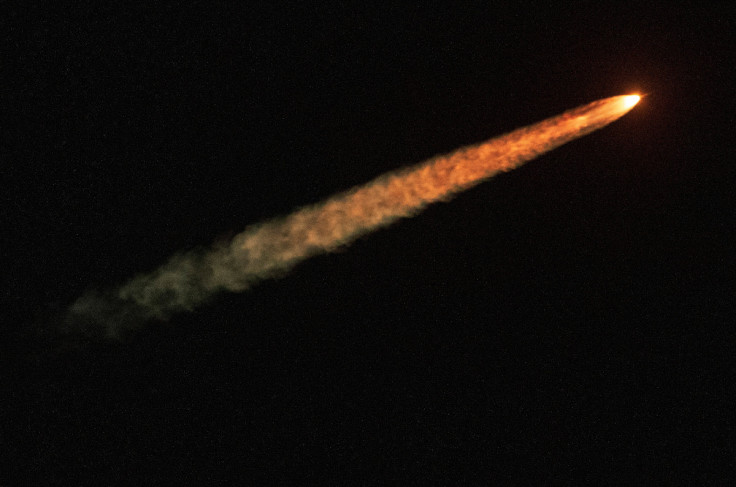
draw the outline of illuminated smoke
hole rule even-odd
[[[288,215],[248,227],[230,242],[204,251],[195,251],[176,255],[158,269],[138,276],[111,292],[89,292],[73,303],[66,318],[66,327],[99,335],[116,336],[123,330],[133,328],[151,319],[166,319],[174,313],[193,309],[221,291],[242,291],[261,280],[281,275],[309,256],[332,251],[371,231],[416,214],[429,204],[452,196],[500,172],[507,171],[561,145],[605,126],[628,112],[640,100],[636,94],[600,100],[476,145],[459,149],[447,155],[438,156],[414,166],[390,172],[368,183],[334,196],[323,202],[302,208]]]

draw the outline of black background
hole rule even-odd
[[[259,6],[230,2],[77,2],[71,5],[29,2],[5,10],[2,102],[2,306],[3,336],[0,483],[23,484],[197,483],[457,484],[564,483],[573,479],[595,483],[710,483],[734,477],[734,270],[734,79],[736,24],[725,8],[583,2],[572,7],[483,2],[474,6],[388,7],[371,5]],[[284,214],[384,173],[545,118],[600,98],[634,92],[650,94],[624,118],[594,133],[334,253],[309,260],[281,279],[264,282],[247,293],[222,296],[208,306],[109,342],[57,336],[59,313],[87,289],[112,286],[158,266],[175,252],[228,239],[249,224]]]

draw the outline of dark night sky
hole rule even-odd
[[[529,484],[713,483],[736,476],[733,396],[736,373],[736,265],[732,237],[736,220],[735,106],[736,23],[724,7],[674,7],[669,3],[611,7],[588,1],[569,9],[483,2],[474,7],[284,6],[244,6],[248,2],[77,3],[29,2],[4,12],[2,105],[2,341],[0,427],[0,484],[162,484],[175,479],[193,483],[422,484],[466,485]],[[287,275],[110,342],[57,335],[59,313],[86,289],[114,286],[181,251],[229,238],[250,224],[289,212],[389,171],[506,132],[594,100],[632,92],[650,93],[632,112],[610,126],[353,244],[340,252],[307,260]]]

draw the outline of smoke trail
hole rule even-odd
[[[444,200],[500,172],[510,170],[554,148],[605,126],[628,112],[640,100],[637,95],[628,95],[600,100],[474,146],[470,146],[379,177],[373,181],[335,196],[323,202],[300,209],[289,215],[249,227],[230,242],[207,250],[176,255],[154,272],[138,276],[111,293],[91,292],[79,298],[70,308],[66,320],[67,327],[112,336],[152,319],[166,319],[174,313],[193,309],[221,291],[242,291],[260,280],[283,274],[299,262],[313,255],[332,251],[375,229],[416,214],[433,201]]]

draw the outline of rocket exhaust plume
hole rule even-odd
[[[243,291],[262,279],[279,276],[310,256],[333,251],[378,228],[389,225],[398,219],[413,216],[430,203],[447,198],[501,172],[508,171],[559,146],[603,127],[627,113],[641,98],[637,95],[625,95],[602,99],[476,145],[461,148],[450,154],[438,156],[413,166],[388,173],[366,184],[336,195],[322,202],[299,209],[289,215],[248,227],[228,243],[202,251],[194,251],[176,255],[159,268],[147,274],[139,275],[117,289],[107,292],[90,292],[77,299],[70,307],[65,320],[66,327],[96,335],[116,336],[122,331],[134,328],[152,319],[165,320],[175,313],[193,309],[222,291]]]

